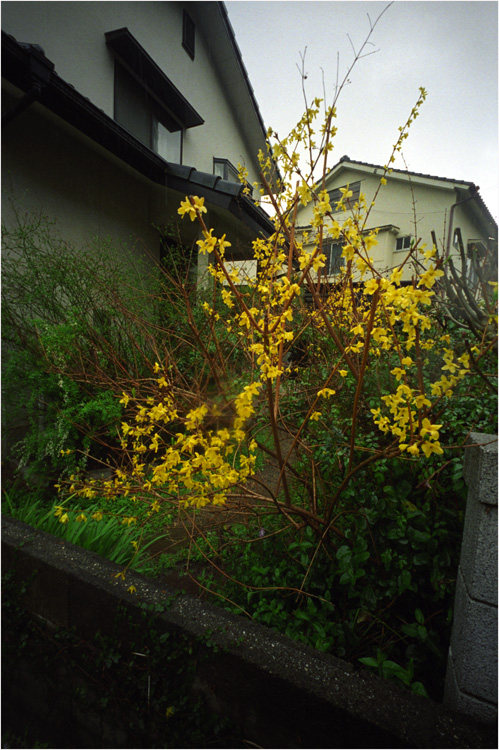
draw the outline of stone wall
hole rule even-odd
[[[444,702],[464,714],[486,722],[497,722],[498,679],[497,656],[498,615],[497,611],[498,567],[498,532],[497,517],[498,487],[497,436],[480,433],[470,433],[465,454],[465,478],[468,488],[466,513],[456,591],[453,628],[449,652]]]

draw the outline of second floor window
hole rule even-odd
[[[329,192],[330,203],[333,211],[334,212],[345,209],[338,209],[337,204],[342,198],[342,194],[341,190],[348,188],[348,190],[352,192],[352,196],[347,199],[344,204],[346,209],[353,209],[355,204],[359,201],[360,195],[360,181],[343,186],[342,188],[338,188]]]
[[[195,25],[192,19],[185,9],[183,12],[183,38],[182,45],[193,61],[195,56]]]
[[[204,124],[204,120],[155,61],[127,28],[123,27],[105,33],[106,44],[113,54],[115,61],[114,119],[149,148],[155,151],[166,160],[176,163],[182,163],[182,143],[184,130]]]
[[[412,238],[411,234],[406,236],[398,237],[396,241],[396,251],[410,250]]]
[[[116,64],[115,77],[115,119],[143,143],[157,153],[166,160],[176,163],[181,163],[182,157],[182,127],[155,100],[143,85],[136,80],[123,66]]]

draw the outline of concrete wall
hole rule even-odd
[[[234,721],[240,729],[243,747],[312,748],[479,748],[496,746],[495,733],[491,729],[466,720],[446,708],[362,671],[355,671],[350,664],[297,643],[280,634],[186,595],[174,598],[169,609],[158,616],[155,624],[156,638],[165,632],[174,632],[197,638],[211,631],[210,640],[220,648],[210,659],[199,664],[192,689],[205,697],[213,711]],[[142,604],[156,604],[172,598],[173,592],[138,574],[127,573],[126,581],[116,578],[119,567],[91,553],[7,518],[2,518],[2,573],[13,570],[19,585],[24,581],[26,592],[19,605],[56,627],[72,630],[78,638],[91,639],[97,631],[113,636],[118,606],[124,606],[133,620]],[[11,699],[14,691],[27,723],[37,710],[40,682],[29,677],[30,664],[24,662],[22,676],[17,668],[3,676]],[[88,732],[89,722],[76,698],[66,710],[76,709],[66,718],[71,730],[66,742],[73,747],[83,746],[69,743],[84,730]],[[54,696],[53,715],[61,715],[60,705],[68,706],[67,696],[73,687],[70,674],[60,683],[61,696]],[[99,721],[92,718],[95,735],[86,747],[126,747],[125,738],[115,739],[121,744],[103,744],[99,734]],[[135,595],[127,592],[131,583],[137,587]]]
[[[498,616],[497,612],[498,562],[497,537],[498,532],[497,515],[498,491],[497,436],[471,432],[465,456],[465,477],[468,487],[468,495],[460,563],[457,583],[451,644],[449,652],[444,703],[467,715],[483,721],[497,722],[498,687],[497,650]]]

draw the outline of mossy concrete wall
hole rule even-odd
[[[91,553],[13,520],[2,518],[2,571],[13,570],[18,581],[28,583],[21,605],[28,611],[56,626],[72,630],[82,639],[93,637],[97,631],[112,634],[117,609],[124,606],[132,615],[144,603],[161,603],[173,596],[170,608],[157,616],[156,632],[173,631],[196,637],[211,631],[210,639],[221,649],[200,665],[191,688],[205,697],[214,711],[236,722],[245,742],[262,747],[287,748],[483,748],[496,746],[495,734],[490,728],[466,720],[449,709],[362,671],[356,671],[344,661],[315,651],[259,625],[186,595],[174,597],[175,593],[138,574],[128,573],[126,582],[116,577],[119,567]],[[31,695],[29,680],[25,680],[23,696],[28,716],[36,699],[36,691]],[[124,740],[112,740],[96,737],[94,747],[127,746]],[[86,717],[81,712],[71,717],[75,734]],[[15,675],[4,675],[4,686],[15,685]],[[128,592],[130,584],[137,586],[135,595]],[[68,746],[81,747],[68,737]]]
[[[496,722],[498,697],[498,650],[497,645],[498,623],[498,520],[497,516],[498,492],[498,447],[497,436],[480,433],[470,433],[465,454],[465,479],[468,486],[467,504],[454,608],[454,619],[448,661],[444,702],[453,708],[482,721]]]

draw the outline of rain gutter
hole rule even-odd
[[[473,191],[473,194],[464,199],[453,204],[450,209],[449,226],[445,255],[445,259],[449,259],[451,239],[453,228],[454,209],[459,206],[469,201],[478,197],[478,190],[480,189],[473,185],[469,189]]]
[[[30,86],[21,99],[17,102],[2,115],[2,128],[9,124],[33,103],[40,98],[42,92],[49,82],[55,66],[45,55],[43,49],[39,45],[33,44],[19,44],[27,53],[25,79],[26,85]]]

